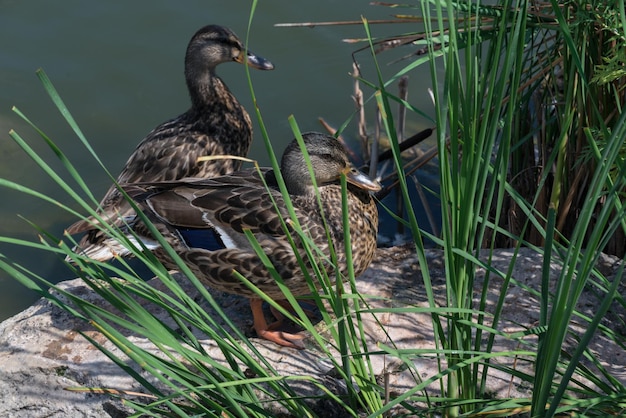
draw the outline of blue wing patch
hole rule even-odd
[[[218,232],[212,228],[180,228],[177,230],[189,248],[198,248],[212,251],[226,248]]]

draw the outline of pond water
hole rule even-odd
[[[50,100],[34,72],[42,67],[55,85],[76,121],[108,169],[116,175],[138,142],[156,125],[188,109],[188,99],[183,77],[183,57],[188,40],[197,29],[212,22],[228,26],[245,40],[250,11],[250,2],[199,1],[173,2],[169,1],[91,2],[76,0],[53,2],[38,0],[0,0],[0,176],[45,193],[63,202],[71,201],[8,136],[9,129],[14,129],[55,168],[62,168],[39,136],[11,110],[13,105],[24,113],[58,145],[81,173],[97,197],[110,186],[110,180],[87,153]],[[343,42],[343,38],[360,38],[366,35],[361,25],[288,28],[273,26],[285,22],[359,21],[361,15],[371,19],[388,19],[394,13],[410,12],[369,5],[370,0],[300,2],[291,0],[260,1],[254,14],[249,44],[250,49],[273,62],[277,68],[270,72],[251,71],[252,83],[262,116],[278,155],[293,136],[287,118],[294,115],[302,131],[323,129],[318,121],[320,117],[338,128],[353,115],[351,54],[360,46]],[[1,189],[0,235],[36,241],[37,234],[24,218],[57,236],[76,219],[61,209],[13,191]],[[71,278],[62,261],[55,256],[0,243],[0,255],[19,263],[54,282]],[[33,303],[37,295],[18,284],[4,272],[0,272],[0,321]],[[224,64],[217,71],[253,116],[253,108],[244,67],[236,64]],[[428,114],[432,107],[427,91],[428,70],[425,66],[420,73],[411,73],[409,101]],[[403,68],[406,63],[386,64],[412,50],[405,49],[380,58],[387,78]],[[375,37],[412,31],[412,24],[395,25],[372,25]],[[263,164],[269,163],[255,119],[256,134],[250,156]],[[410,115],[407,130],[409,135],[433,124],[428,119]],[[358,54],[365,77],[375,81],[371,57],[368,52]],[[425,186],[436,187],[436,175],[426,170],[418,174]],[[345,131],[345,138],[357,138],[356,125],[353,121]],[[395,225],[383,222],[380,234],[394,235]]]

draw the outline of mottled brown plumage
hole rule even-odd
[[[292,293],[297,296],[309,293],[310,288],[300,267],[296,253],[310,266],[303,244],[290,221],[284,230],[281,218],[291,219],[284,199],[278,188],[272,169],[262,169],[260,175],[254,168],[211,179],[188,179],[171,182],[130,185],[124,187],[155,223],[168,230],[165,236],[179,255],[202,282],[213,288],[251,298],[257,334],[283,345],[294,346],[294,336],[273,331],[265,323],[256,294],[232,273],[237,271],[273,299],[284,300],[284,295],[249,243],[244,230],[251,231]],[[378,216],[376,204],[368,192],[378,190],[380,186],[352,167],[348,160],[345,148],[334,138],[319,133],[307,133],[302,136],[314,170],[322,208],[320,208],[305,160],[296,141],[290,144],[283,155],[281,170],[295,213],[295,218],[310,239],[326,257],[322,264],[331,278],[335,277],[334,266],[329,262],[330,252],[326,224],[338,259],[337,265],[342,275],[347,273],[340,178],[344,173],[348,181],[347,203],[353,266],[356,275],[361,274],[371,262],[376,246]],[[184,228],[211,231],[214,227],[226,247],[221,249],[207,249],[190,246],[181,232]],[[288,233],[295,239],[296,252],[289,241]],[[169,258],[163,257],[164,262],[169,263]]]
[[[273,65],[268,61],[247,51],[247,56],[243,45],[234,33],[228,29],[217,25],[209,25],[198,30],[189,43],[185,59],[185,77],[191,101],[191,108],[179,116],[158,126],[143,139],[129,158],[117,179],[118,184],[175,180],[186,177],[212,177],[226,174],[240,168],[241,162],[234,159],[225,159],[197,162],[198,157],[209,155],[229,155],[246,156],[252,140],[252,123],[247,112],[215,72],[216,65],[232,61],[246,63],[254,68],[265,70],[273,69]],[[93,218],[75,223],[66,230],[70,234],[88,232],[79,244],[81,251],[95,259],[104,261],[116,254],[124,254],[124,247],[113,242],[104,242],[108,238],[97,227]],[[134,213],[117,188],[113,184],[101,201],[99,211],[105,222],[123,225],[122,219],[132,221]]]

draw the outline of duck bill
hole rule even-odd
[[[240,63],[245,64],[253,68],[261,70],[274,70],[274,65],[270,61],[262,57],[255,54],[248,50],[247,53],[247,59],[244,60],[244,55],[242,54],[235,58],[236,61]]]
[[[345,172],[346,178],[349,183],[354,185],[365,190],[376,192],[382,189],[382,187],[378,181],[372,179],[368,176],[360,171],[352,167]]]

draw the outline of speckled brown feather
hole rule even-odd
[[[188,111],[177,117],[158,126],[143,139],[132,154],[116,180],[120,184],[167,181],[188,177],[213,177],[229,173],[240,168],[242,162],[232,159],[223,159],[197,163],[198,157],[209,155],[229,155],[246,156],[252,139],[252,123],[247,112],[214,71],[216,65],[233,60],[240,61],[245,49],[234,33],[223,27],[212,25],[200,29],[190,41],[185,61],[185,74],[192,105]],[[119,218],[133,216],[133,211],[116,187],[112,186],[100,202],[100,213],[107,222],[122,224]],[[79,221],[67,228],[67,232],[71,234],[88,231],[78,245],[88,254],[91,247],[100,245],[107,237],[93,225],[94,219]],[[272,69],[272,64],[248,52],[248,60],[254,60],[255,68]]]
[[[240,248],[209,251],[196,248],[178,252],[196,274],[207,285],[220,290],[243,295],[247,297],[254,297],[255,293],[233,275],[234,269],[247,278],[270,297],[281,300],[284,295],[269,272],[253,250]],[[370,265],[376,246],[376,235],[378,220],[375,204],[367,193],[356,194],[352,190],[348,197],[351,226],[351,246],[355,275],[359,275]],[[260,223],[253,226],[257,240],[292,293],[297,296],[309,293],[310,289],[299,265],[293,249],[287,240],[285,231],[267,227],[278,222],[277,220],[269,224]],[[327,222],[338,259],[341,275],[347,274],[347,268],[344,247],[340,186],[324,186],[321,195]],[[330,251],[320,212],[314,199],[296,198],[291,200],[296,210],[296,215],[302,228],[316,245],[321,253],[328,255]],[[295,234],[291,234],[296,240],[297,249],[300,257],[310,263],[300,241]],[[332,280],[335,274],[330,262],[322,262],[323,266]],[[262,219],[262,213],[277,213],[271,209],[266,212],[261,212],[254,219]],[[279,207],[283,205],[282,197],[276,196]],[[246,225],[253,224],[249,216]]]

